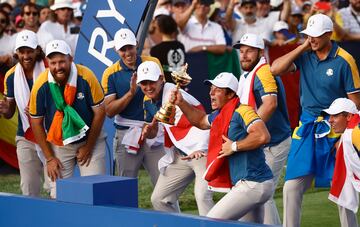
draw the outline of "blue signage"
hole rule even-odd
[[[114,43],[113,41],[115,33],[121,28],[128,28],[137,34],[141,21],[145,16],[143,15],[148,2],[147,0],[89,0],[86,9],[82,23],[77,45],[75,56],[75,62],[89,67],[96,75],[100,82],[104,70],[117,61],[120,58],[114,49]]]

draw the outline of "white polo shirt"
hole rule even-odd
[[[225,36],[224,38],[224,33],[220,25],[214,22],[208,20],[204,27],[202,26],[194,15],[189,20],[184,30],[180,32],[178,36],[178,40],[184,44],[186,52],[194,47],[198,46],[219,45],[226,45]]]
[[[267,23],[266,20],[258,19],[253,24],[249,24],[242,20],[237,20],[236,22],[236,26],[232,36],[233,40],[233,44],[234,44],[239,41],[244,34],[249,33],[255,34],[260,36],[262,38],[270,41],[272,29],[272,26],[270,31]]]

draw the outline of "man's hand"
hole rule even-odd
[[[85,145],[79,148],[76,156],[78,164],[82,166],[84,165],[89,166],[89,164],[91,160],[92,153],[91,149],[87,148],[87,146]]]
[[[225,141],[222,145],[222,149],[219,153],[218,159],[219,158],[223,158],[223,157],[232,155],[234,152],[231,147],[231,146],[233,142],[234,141],[232,141],[228,138],[226,136],[222,135],[223,140]]]
[[[180,91],[178,90],[180,89],[175,89],[171,91],[170,102],[171,103],[172,103],[176,105],[181,105],[184,100],[182,95]]]
[[[63,169],[63,166],[59,159],[55,157],[52,157],[46,160],[47,164],[46,165],[48,175],[53,182],[57,180],[55,179],[62,178],[61,174],[60,169]]]
[[[150,139],[155,137],[157,132],[158,128],[158,124],[155,118],[155,116],[150,124],[147,123],[143,126],[140,140],[139,144],[142,144],[145,140],[146,138],[150,138]],[[155,136],[154,135],[155,133]]]
[[[208,155],[202,151],[196,151],[187,156],[181,158],[181,160],[188,160],[195,159],[197,160],[203,157],[205,157]]]

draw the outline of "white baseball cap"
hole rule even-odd
[[[274,24],[273,29],[274,32],[278,32],[284,29],[288,30],[289,28],[288,24],[286,22],[282,21],[278,21]]]
[[[270,0],[270,5],[275,8],[279,7],[283,2],[283,0]]]
[[[204,83],[209,85],[210,84],[220,88],[228,88],[235,92],[237,92],[238,86],[238,81],[236,77],[231,73],[227,72],[223,72],[219,74],[212,80],[205,80]]]
[[[72,2],[72,0],[55,0],[53,5],[50,6],[50,9],[54,11],[58,9],[65,8],[69,8],[74,9]]]
[[[37,35],[32,31],[28,30],[24,30],[20,32],[19,32],[16,37],[15,47],[15,51],[21,47],[28,47],[34,49],[38,46],[38,42]]]
[[[54,41],[50,41],[46,46],[46,51],[45,51],[46,56],[48,56],[53,53],[60,53],[66,55],[71,55],[71,51],[70,47],[65,41],[61,40],[52,40]]]
[[[129,45],[136,46],[137,42],[136,38],[133,32],[130,30],[126,28],[122,28],[116,32],[114,39],[116,51],[122,48],[124,46]]]
[[[264,43],[263,39],[259,36],[255,34],[249,33],[245,33],[237,43],[233,45],[233,48],[239,49],[242,46],[240,45],[244,45],[256,48],[263,49],[264,49]]]
[[[352,100],[345,98],[338,98],[334,100],[328,109],[324,109],[323,111],[330,115],[334,115],[338,114],[342,112],[346,112],[354,114],[356,114],[358,111],[355,104]]]
[[[327,16],[323,14],[315,14],[309,18],[306,29],[300,32],[312,37],[318,37],[322,35],[327,32],[332,32],[333,30],[333,23],[331,19]]]
[[[144,61],[138,66],[137,73],[137,78],[136,82],[137,84],[141,82],[146,80],[153,81],[157,81],[162,73],[160,68],[158,64],[153,61]]]
[[[157,18],[156,17],[161,15],[165,15],[169,16],[170,15],[170,11],[163,7],[162,7],[155,9],[153,16],[153,18]]]

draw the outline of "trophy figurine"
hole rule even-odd
[[[156,114],[155,119],[159,121],[170,125],[174,125],[175,120],[176,108],[175,103],[170,100],[162,106]],[[191,82],[192,78],[188,75],[187,70],[188,64],[187,66],[187,62],[179,71],[173,71],[171,74],[173,80],[176,84],[176,88],[179,89],[180,86],[185,86],[189,84]]]

